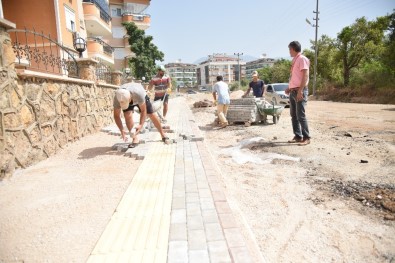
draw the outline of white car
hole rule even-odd
[[[289,95],[285,94],[285,91],[288,87],[288,83],[274,83],[270,84],[266,84],[266,93],[265,97],[268,102],[273,101],[278,105],[282,105],[286,106],[286,107],[290,105],[289,99]]]

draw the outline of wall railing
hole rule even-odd
[[[75,52],[66,47],[47,36],[42,33],[25,29],[11,29],[7,31],[11,37],[13,50],[16,57],[16,67],[21,67],[30,69],[35,71],[46,72],[62,75],[67,75],[70,77],[78,77],[79,73],[78,65],[75,56],[79,56]]]

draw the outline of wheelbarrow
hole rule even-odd
[[[262,117],[265,123],[267,121],[267,117],[268,115],[273,116],[273,123],[276,124],[277,124],[280,118],[281,114],[284,109],[284,106],[279,105],[275,105],[275,104],[273,101],[272,104],[271,104],[265,101],[263,104],[259,105],[257,105],[258,110]]]

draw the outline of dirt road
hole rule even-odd
[[[194,109],[196,120],[205,136],[205,141],[221,170],[227,196],[233,209],[239,212],[239,220],[247,225],[256,239],[267,262],[395,262],[395,105],[365,105],[313,101],[308,103],[307,111],[313,143],[304,147],[287,144],[287,140],[292,138],[291,125],[288,108],[282,115],[278,125],[231,126],[218,130],[213,127],[214,108]],[[120,141],[117,137],[99,133],[71,144],[56,155],[27,169],[17,171],[12,178],[0,181],[0,262],[85,262],[138,167],[139,161],[125,162],[124,155],[113,151],[108,146]],[[190,105],[205,98],[210,98],[209,94],[187,95]]]
[[[222,179],[227,188],[227,194],[253,232],[260,246],[264,256],[268,262],[395,262],[395,105],[348,104],[319,101],[308,101],[307,112],[312,140],[309,146],[297,146],[286,142],[293,137],[289,109],[285,109],[277,125],[253,125],[249,127],[242,125],[229,126],[224,129],[215,129],[213,125],[214,117],[214,108],[202,108],[194,109],[195,116],[205,134],[206,142],[222,171]],[[189,97],[190,103],[206,98],[211,99],[209,95],[196,94]]]

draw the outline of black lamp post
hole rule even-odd
[[[78,36],[74,39],[74,43],[73,44],[76,51],[79,52],[79,57],[82,58],[82,54],[86,49],[86,41],[82,38],[79,36]]]

